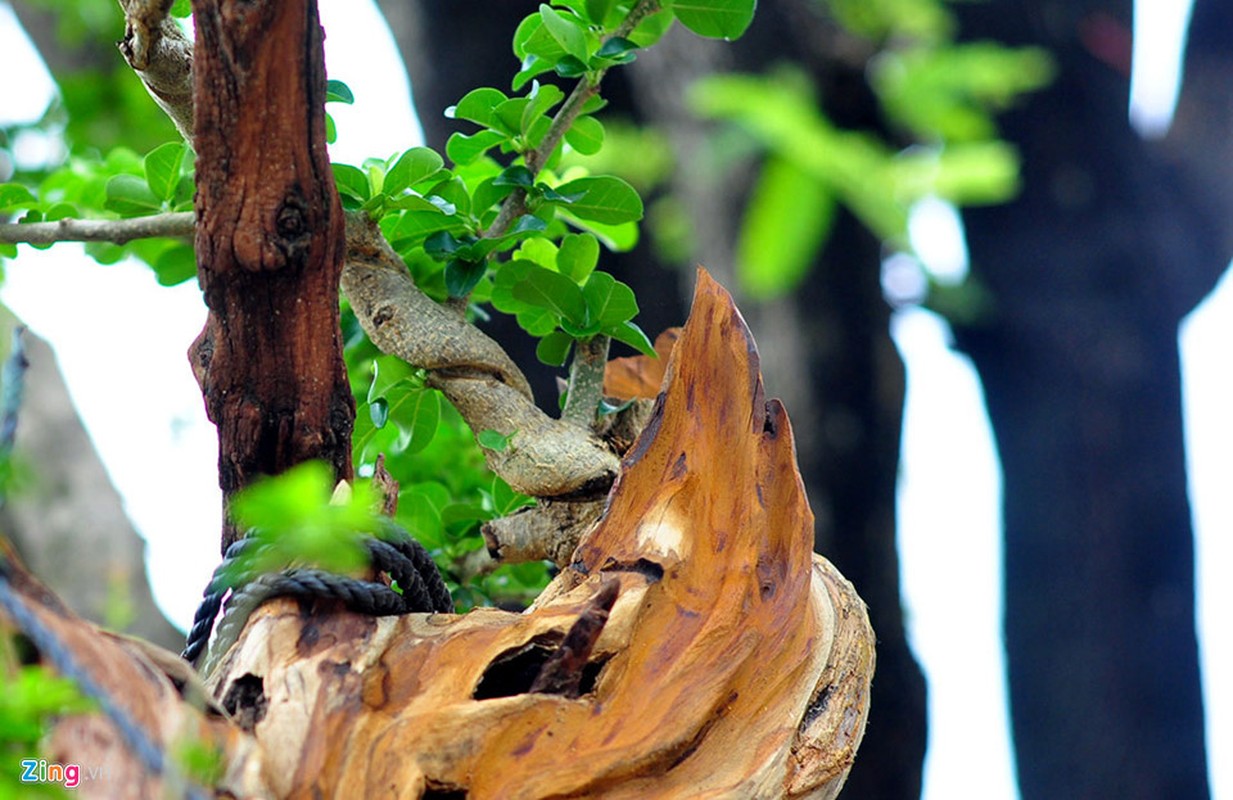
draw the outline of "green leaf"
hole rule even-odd
[[[165,286],[171,286],[179,284],[196,277],[197,271],[195,252],[192,246],[185,244],[177,244],[159,255],[152,265],[155,271],[159,284]]]
[[[574,341],[573,337],[562,331],[554,331],[541,339],[538,344],[536,350],[537,357],[542,363],[553,366],[563,366],[566,362],[571,347]]]
[[[593,155],[599,152],[604,142],[604,128],[601,122],[592,116],[583,116],[576,119],[573,124],[565,133],[565,138],[568,144],[577,152],[582,155]]]
[[[766,163],[756,185],[744,217],[737,247],[737,275],[743,287],[755,298],[764,299],[780,296],[794,289],[805,276],[828,235],[835,208],[834,197],[819,179],[778,157],[771,157]]]
[[[522,280],[515,284],[512,289],[513,297],[529,305],[546,309],[579,325],[585,325],[587,306],[582,290],[569,278],[557,272],[534,265],[528,267]]]
[[[427,147],[415,147],[404,152],[389,170],[385,177],[382,190],[385,195],[394,196],[436,174],[443,168],[444,162],[439,154]]]
[[[381,226],[385,236],[396,249],[400,249],[410,244],[421,243],[427,236],[440,231],[455,233],[463,230],[463,225],[456,217],[444,214],[438,210],[412,211],[404,212],[391,223],[386,223]]]
[[[491,128],[496,121],[495,112],[496,107],[508,100],[507,96],[498,89],[490,87],[480,87],[469,92],[455,105],[446,110],[446,116],[454,118],[468,120]]]
[[[622,179],[611,176],[597,176],[577,179],[555,187],[557,192],[564,195],[580,194],[579,198],[567,206],[569,213],[581,219],[608,224],[618,224],[641,219],[644,212],[642,201],[635,189]]]
[[[477,442],[484,448],[498,452],[502,452],[508,449],[516,432],[506,435],[502,434],[489,428],[478,433],[476,437]]]
[[[603,27],[608,15],[615,3],[615,0],[586,0],[585,5],[586,14],[591,23],[598,26]]]
[[[616,61],[620,63],[626,63],[633,60],[633,51],[637,50],[639,46],[629,39],[620,37],[613,37],[604,42],[595,55],[600,58]]]
[[[606,327],[617,325],[633,318],[639,312],[633,291],[628,285],[618,281],[609,274],[595,271],[590,277],[582,290],[586,302],[587,318],[590,323]]]
[[[650,14],[642,20],[629,36],[630,40],[634,42],[641,48],[649,48],[660,40],[672,26],[676,20],[670,8],[664,8],[659,11]]]
[[[325,102],[337,102],[349,105],[354,104],[354,96],[347,84],[339,80],[331,79],[327,81]]]
[[[589,69],[587,63],[571,55],[567,55],[558,60],[554,68],[557,74],[566,78],[578,78],[586,74]]]
[[[513,165],[502,171],[493,181],[495,186],[508,186],[528,189],[533,185],[534,177],[528,168],[522,165]]]
[[[386,395],[392,389],[399,384],[409,381],[419,385],[416,379],[417,373],[415,369],[402,360],[390,355],[382,355],[372,360],[372,379],[366,397],[367,402],[371,402]]]
[[[188,148],[181,142],[168,142],[152,150],[143,160],[143,165],[147,183],[153,195],[163,202],[169,202],[174,196],[180,178],[182,165]]]
[[[335,163],[331,165],[337,189],[342,198],[350,197],[362,202],[367,201],[371,196],[371,190],[367,174],[355,166]]]
[[[582,21],[573,14],[562,14],[546,4],[540,4],[539,11],[544,27],[566,53],[581,61],[586,61],[589,57],[585,27]]]
[[[464,297],[469,294],[486,272],[487,265],[486,261],[473,262],[460,259],[452,259],[446,263],[444,274],[445,284],[450,296],[454,298]]]
[[[161,209],[161,202],[151,191],[145,180],[134,175],[121,174],[112,176],[107,182],[105,208],[125,216],[138,216],[151,214]]]
[[[565,98],[564,92],[558,87],[553,84],[540,84],[536,83],[528,96],[530,101],[524,110],[520,125],[520,129],[525,135],[531,131],[535,118],[546,113]]]
[[[636,222],[629,222],[613,225],[584,220],[570,214],[567,206],[558,206],[557,215],[574,226],[595,235],[602,245],[614,252],[627,252],[635,247],[639,239],[639,230]]]
[[[587,233],[580,234],[568,234],[562,238],[556,261],[557,270],[579,284],[585,283],[597,264],[599,255],[599,243],[594,235]]]
[[[15,183],[2,183],[0,187],[0,211],[38,207],[38,201],[26,186]]]
[[[740,37],[752,22],[757,0],[674,0],[672,7],[674,13],[684,26],[699,35],[711,38],[735,39]]]
[[[440,393],[432,389],[423,388],[419,389],[409,389],[404,393],[396,394],[390,398],[390,418],[399,428],[401,435],[398,441],[402,444],[401,452],[405,454],[413,454],[423,450],[432,440],[440,423]]]
[[[515,55],[520,59],[522,67],[512,80],[512,88],[517,91],[536,75],[552,70],[557,61],[567,53],[548,31],[539,13],[526,16],[515,32],[513,47]]]
[[[611,337],[628,345],[645,355],[652,357],[657,355],[651,341],[638,325],[630,321],[626,321],[617,325],[605,328],[603,332]]]
[[[510,137],[499,131],[487,129],[470,135],[454,132],[447,141],[446,154],[455,165],[466,165],[475,161],[491,148],[503,142],[507,141]]]

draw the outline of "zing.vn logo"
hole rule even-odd
[[[56,763],[49,764],[46,760],[25,759],[20,762],[23,771],[20,776],[20,781],[27,783],[58,783],[69,789],[77,788],[80,784],[81,778],[81,766],[74,764],[65,765]]]

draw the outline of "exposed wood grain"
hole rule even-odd
[[[375,619],[339,611],[333,604],[275,600],[259,608],[207,686],[231,720],[195,724],[202,736],[224,748],[224,770],[214,789],[241,797],[438,797],[452,793],[470,798],[836,797],[864,732],[874,660],[873,637],[862,600],[827,561],[811,552],[813,521],[796,468],[791,428],[779,402],[764,400],[754,343],[726,292],[701,273],[693,313],[673,354],[652,420],[628,453],[603,519],[581,542],[571,563],[523,615],[483,608],[462,616],[419,614]],[[93,635],[74,630],[74,646],[111,675],[130,675],[112,687],[168,749],[177,741],[167,722],[182,705],[155,668],[134,676],[141,655],[113,645],[104,653]],[[106,759],[121,744],[96,738],[91,758]],[[29,592],[51,617],[63,616],[42,592]],[[59,752],[68,761],[86,744],[77,741]]]

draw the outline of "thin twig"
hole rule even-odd
[[[9,244],[25,243],[42,245],[73,241],[80,242],[108,242],[122,244],[136,239],[162,237],[192,238],[196,222],[194,212],[174,212],[126,219],[110,220],[77,219],[69,218],[49,222],[0,224],[0,243]]]

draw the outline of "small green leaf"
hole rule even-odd
[[[2,183],[0,187],[0,211],[38,207],[38,201],[26,186],[15,183]]]
[[[597,264],[599,255],[599,244],[594,235],[587,233],[580,234],[567,234],[561,241],[556,261],[557,270],[580,285],[585,283]]]
[[[700,36],[732,40],[740,37],[752,22],[757,0],[674,0],[672,7],[674,13],[684,26]]]
[[[591,323],[606,327],[617,325],[633,318],[639,311],[632,289],[609,274],[601,272],[593,272],[582,290],[585,299],[588,319]]]
[[[643,354],[652,357],[657,357],[653,344],[640,327],[629,320],[609,328],[605,328],[604,333],[632,347]]]
[[[573,337],[562,331],[554,331],[541,339],[537,345],[536,352],[537,357],[542,363],[552,366],[563,366],[566,362],[571,347],[574,341]]]
[[[508,449],[516,432],[506,435],[502,434],[489,428],[478,433],[476,437],[477,442],[484,448],[498,452],[502,452]]]
[[[408,389],[405,394],[391,399],[390,418],[398,427],[401,434],[398,441],[404,454],[413,454],[423,450],[432,440],[440,423],[440,394],[437,390],[425,389]]]
[[[543,84],[536,83],[528,96],[531,102],[527,104],[520,122],[520,129],[525,136],[531,131],[535,118],[545,114],[565,98],[564,92],[558,87],[551,83]]]
[[[152,150],[143,160],[143,165],[147,183],[152,193],[161,201],[167,202],[173,199],[180,177],[182,164],[188,147],[180,142],[168,142]]]
[[[585,4],[585,8],[588,19],[595,25],[603,27],[607,17],[612,8],[616,0],[586,0]]]
[[[513,286],[512,292],[513,297],[529,305],[544,308],[579,325],[585,324],[587,305],[582,290],[569,278],[557,272],[536,265],[527,268],[524,278]]]
[[[404,152],[389,170],[385,177],[382,190],[385,195],[394,196],[439,172],[444,166],[443,160],[439,154],[427,147],[415,147]]]
[[[539,11],[544,27],[562,48],[568,54],[581,62],[588,59],[587,39],[584,24],[578,17],[572,14],[564,14],[552,8],[546,4],[540,4]]]
[[[634,42],[626,38],[618,37],[613,37],[604,42],[596,53],[597,57],[608,59],[618,59],[637,50],[639,46]],[[625,60],[632,60],[632,55],[631,57]]]
[[[155,271],[159,284],[165,286],[177,285],[195,277],[197,273],[197,268],[194,248],[186,244],[178,244],[159,255],[152,265]]]
[[[565,78],[578,78],[586,74],[589,69],[587,63],[571,55],[567,55],[558,60],[554,68],[557,74]]]
[[[446,116],[454,118],[468,120],[491,128],[496,121],[495,114],[496,107],[508,100],[507,96],[499,90],[491,87],[480,87],[469,92],[455,105],[446,110]]]
[[[349,105],[354,104],[354,96],[347,84],[339,80],[331,79],[327,81],[326,96],[325,102],[337,102]]]
[[[121,174],[112,176],[106,184],[106,197],[105,208],[125,216],[136,216],[145,215],[158,211],[161,207],[161,202],[151,191],[145,180],[134,175]]]
[[[454,132],[447,141],[446,154],[455,165],[464,165],[472,163],[494,146],[508,140],[508,136],[498,131],[488,129],[470,135]]]
[[[365,400],[370,403],[379,398],[384,396],[394,387],[404,382],[419,384],[416,378],[416,370],[405,362],[393,356],[383,355],[372,360],[372,379]]]
[[[460,259],[451,259],[445,266],[444,274],[445,284],[450,296],[455,298],[464,297],[469,294],[486,272],[487,265],[485,261],[475,262],[467,261]]]
[[[602,123],[594,117],[588,116],[583,116],[576,119],[573,124],[565,133],[565,138],[568,144],[581,155],[593,155],[599,152],[604,142],[604,129]]]
[[[493,181],[494,185],[499,186],[507,186],[518,187],[526,189],[531,187],[534,181],[534,177],[528,168],[522,165],[513,165],[502,171]]]
[[[341,198],[352,197],[361,203],[367,201],[372,196],[368,177],[365,172],[356,167],[351,165],[335,163],[331,165],[337,189]]]
[[[556,191],[563,195],[582,194],[579,198],[567,206],[569,213],[582,219],[608,224],[617,224],[641,219],[644,212],[642,201],[635,189],[622,179],[611,176],[598,176],[577,179],[556,187]]]

